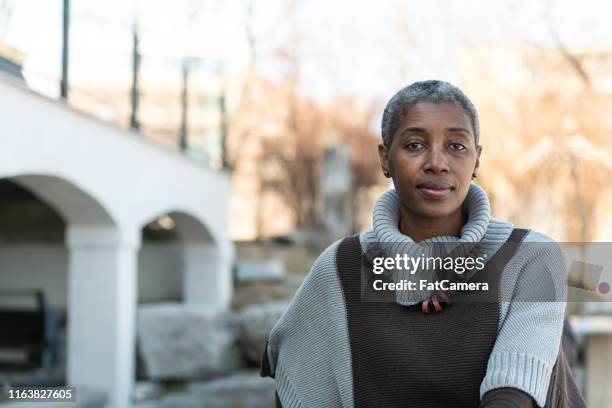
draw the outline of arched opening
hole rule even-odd
[[[168,322],[164,310],[175,310],[179,303],[217,308],[223,308],[222,296],[226,280],[228,276],[223,269],[224,257],[209,231],[201,220],[183,211],[171,211],[156,217],[142,228],[142,242],[139,254],[138,287],[138,298],[145,316],[144,322],[139,317],[138,339],[136,343],[137,353],[139,358],[136,373],[136,381],[164,377],[170,372],[186,369],[173,359],[167,361],[172,352],[166,348],[159,349],[159,345],[168,340]]]
[[[129,357],[133,356],[136,250],[140,241],[129,240],[130,232],[121,229],[98,199],[75,184],[63,178],[50,175],[30,174],[0,179],[1,210],[0,223],[1,254],[0,277],[0,288],[10,292],[25,294],[29,291],[37,292],[33,308],[30,304],[0,305],[13,320],[4,320],[5,327],[0,327],[5,342],[23,351],[12,359],[14,363],[29,359],[31,355],[43,354],[44,365],[52,347],[60,348],[54,366],[49,370],[37,366],[35,375],[28,377],[22,369],[21,377],[12,377],[11,384],[50,385],[65,384],[78,387],[82,398],[110,402],[116,406],[122,406],[128,401],[134,364]],[[56,326],[48,319],[49,310],[57,311]],[[23,317],[30,307],[29,319],[14,319],[16,310]],[[48,333],[57,328],[56,338]],[[61,351],[61,344],[66,344],[65,352]],[[1,304],[9,298],[3,295]],[[39,307],[44,303],[50,307]]]
[[[138,303],[151,303],[173,301],[177,302],[183,300],[182,289],[182,264],[179,237],[174,221],[169,215],[163,215],[147,223],[142,229],[142,242],[138,257]]]
[[[181,211],[171,211],[153,219],[142,228],[142,242],[138,260],[138,303],[151,303],[169,301],[181,301],[188,300],[185,284],[185,278],[191,273],[198,274],[198,269],[203,274],[208,273],[206,266],[216,261],[218,249],[210,233],[204,224],[195,217]],[[212,284],[217,277],[213,274],[205,277]],[[199,253],[199,258],[193,258]]]
[[[0,251],[0,330],[3,334],[0,346],[0,382],[18,385],[39,385],[58,386],[66,383],[66,356],[68,253],[65,243],[66,223],[60,214],[26,188],[8,179],[0,179],[0,215]],[[20,315],[21,324],[15,325],[12,319]]]

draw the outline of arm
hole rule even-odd
[[[525,393],[515,388],[500,388],[487,392],[484,396],[480,405],[479,408],[536,408],[537,406],[532,397]]]
[[[532,397],[540,408],[545,405],[552,370],[559,351],[565,308],[566,286],[565,263],[560,247],[548,237],[531,231],[519,248],[514,258],[503,271],[501,292],[502,306],[500,324],[497,340],[490,356],[485,377],[481,385],[481,399],[491,390],[510,387],[522,391]]]

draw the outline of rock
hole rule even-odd
[[[180,390],[167,394],[160,398],[135,405],[135,408],[192,408],[196,407],[209,408],[271,408],[275,406],[274,401],[275,384],[271,378],[261,378],[256,371],[244,371],[233,375],[204,382],[191,383]]]
[[[222,378],[212,381],[204,383],[194,384],[189,387],[194,394],[200,395],[205,403],[204,408],[223,408],[238,407],[261,408],[271,408],[275,406],[274,400],[275,384],[271,378],[263,378],[258,375],[258,372],[244,372],[226,378]]]
[[[184,393],[175,393],[166,395],[158,399],[151,401],[147,401],[143,403],[138,403],[131,405],[135,408],[196,408],[205,407],[204,402],[200,396],[186,392]]]
[[[91,388],[89,387],[80,386],[76,388],[77,396],[77,407],[82,408],[101,408],[106,407],[109,397],[105,391]],[[74,402],[73,405],[69,405],[74,407]]]
[[[602,302],[584,302],[582,306],[582,315],[605,315],[612,316],[612,302],[606,302],[600,301]]]
[[[246,361],[253,365],[259,366],[267,339],[271,330],[288,306],[286,302],[276,302],[260,305],[254,305],[236,313],[232,320],[234,321],[237,328],[238,340],[238,344]]]
[[[285,276],[285,268],[281,259],[269,259],[269,260],[249,261],[241,261],[236,264],[236,279],[241,282],[264,281],[279,281]]]
[[[137,381],[134,386],[132,400],[135,402],[139,402],[146,401],[154,399],[161,397],[164,393],[164,387],[159,383],[148,381]]]
[[[235,341],[235,334],[229,321],[228,312],[218,312],[207,307],[186,305],[177,303],[164,303],[152,305],[140,306],[138,313],[138,338],[142,360],[148,378],[155,380],[188,380],[208,378],[223,375],[242,366],[242,358]]]

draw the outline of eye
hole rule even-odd
[[[423,143],[419,142],[410,142],[405,145],[406,148],[411,151],[416,151],[420,150],[424,147]]]
[[[466,148],[463,144],[455,142],[454,142],[449,145],[452,150],[458,151],[465,150]]]

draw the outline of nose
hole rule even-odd
[[[449,167],[447,158],[443,150],[437,147],[433,147],[428,150],[427,155],[425,159],[424,168],[425,173],[429,174],[448,173],[449,171]]]

